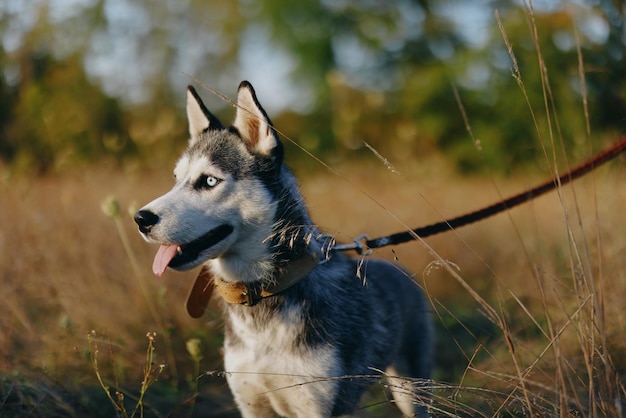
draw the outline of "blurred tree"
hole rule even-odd
[[[114,152],[120,154],[145,153],[154,142],[161,141],[159,157],[151,156],[152,161],[169,157],[186,133],[181,115],[184,85],[191,82],[186,73],[232,96],[233,88],[242,78],[252,78],[264,103],[290,136],[301,139],[312,152],[347,154],[367,142],[390,158],[403,160],[441,149],[453,156],[466,171],[496,166],[510,170],[517,163],[532,159],[541,151],[536,136],[549,136],[545,130],[549,122],[560,129],[566,145],[586,137],[582,105],[583,86],[580,81],[577,51],[578,41],[584,58],[586,89],[592,126],[602,133],[624,129],[625,100],[624,8],[612,0],[566,3],[547,1],[534,11],[538,37],[535,43],[528,13],[520,4],[496,0],[466,2],[459,0],[336,1],[308,0],[287,3],[279,0],[171,0],[163,2],[112,0],[34,0],[0,3],[0,64],[4,70],[0,76],[0,158],[11,163],[29,160],[46,169],[73,155],[78,159]],[[511,73],[511,61],[492,13],[497,8],[521,69],[526,92],[540,128],[535,128],[527,104]],[[554,114],[546,116],[536,45],[541,48],[554,100]],[[480,153],[470,139],[454,93],[457,89],[475,135],[483,143]]]
[[[32,17],[35,23],[26,27],[20,38],[13,39],[16,45],[12,48],[5,47],[0,53],[0,62],[5,69],[0,80],[0,90],[2,94],[3,117],[0,121],[2,139],[0,147],[1,157],[18,169],[33,169],[38,172],[46,172],[51,169],[100,158],[105,155],[117,155],[131,153],[134,146],[129,142],[122,110],[117,100],[104,94],[99,86],[90,81],[85,72],[80,50],[55,51],[49,47],[54,36],[63,37],[51,27],[46,16],[49,11],[46,4],[42,5]],[[25,17],[4,13],[1,18],[6,40],[16,36],[10,24]]]
[[[52,168],[83,161],[88,161],[110,154],[128,153],[132,151],[132,145],[128,140],[123,114],[117,100],[104,95],[99,87],[92,84],[86,79],[82,64],[77,57],[71,57],[60,62],[55,60],[49,55],[25,55],[26,61],[21,62],[22,73],[20,86],[12,88],[3,83],[3,89],[6,93],[5,99],[11,104],[2,123],[2,154],[18,168],[32,168],[43,173]]]
[[[361,147],[364,140],[393,159],[411,159],[437,148],[454,156],[463,170],[471,171],[492,167],[511,170],[519,163],[533,160],[542,153],[540,141],[549,143],[548,125],[568,146],[586,137],[582,94],[588,100],[592,124],[602,133],[615,129],[624,131],[624,55],[624,9],[607,0],[598,4],[546,2],[541,9],[531,11],[510,2],[484,1],[480,5],[457,1],[335,2],[309,2],[286,5],[278,1],[267,0],[259,12],[260,20],[270,22],[274,42],[281,44],[298,57],[297,72],[315,85],[317,93],[316,113],[328,114],[329,136],[321,140],[335,140],[350,149]],[[494,9],[499,10],[507,36],[511,39],[525,88],[523,95],[511,73],[512,62],[493,14]],[[475,134],[483,145],[480,152],[470,138],[453,92],[457,88]],[[546,112],[537,47],[548,70],[547,89],[554,97]],[[580,78],[577,42],[582,50],[587,90],[584,94]],[[536,26],[537,40],[533,39],[532,20]]]
[[[585,43],[584,55],[590,93],[597,102],[597,107],[592,115],[592,125],[606,129],[615,129],[622,133],[626,128],[626,75],[626,8],[623,2],[618,0],[598,0],[599,7],[593,10],[590,21],[585,28],[588,33],[588,38]]]

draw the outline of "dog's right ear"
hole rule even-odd
[[[192,86],[188,86],[186,106],[190,136],[190,143],[195,143],[201,134],[210,130],[219,130],[223,129],[223,126],[219,120],[207,109],[196,91]]]

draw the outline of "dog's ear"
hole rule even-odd
[[[209,130],[219,130],[223,129],[223,126],[219,120],[207,109],[196,91],[192,86],[188,86],[186,106],[189,127],[190,137],[190,142],[195,143],[201,134]]]
[[[238,90],[237,107],[235,119],[233,125],[252,151],[262,155],[269,156],[273,154],[279,142],[272,124],[266,113],[257,100],[254,90],[251,84],[246,81],[242,81]]]

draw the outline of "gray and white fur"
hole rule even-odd
[[[228,383],[243,417],[327,417],[353,413],[362,394],[376,380],[371,376],[385,371],[389,378],[396,403],[405,416],[425,415],[428,396],[415,392],[415,381],[400,377],[420,379],[427,384],[432,368],[432,334],[428,304],[419,288],[401,267],[381,260],[350,258],[339,252],[325,253],[323,235],[311,220],[294,177],[283,163],[283,148],[270,120],[260,105],[250,84],[244,81],[239,87],[235,120],[231,127],[225,127],[206,108],[193,88],[188,87],[187,111],[190,133],[189,146],[175,166],[175,187],[143,208],[135,216],[141,233],[148,242],[162,244],[152,269],[160,275],[166,267],[184,271],[204,264],[225,282],[270,283],[279,279],[279,270],[308,253],[323,260],[293,286],[252,306],[222,303],[225,319],[224,364]]]

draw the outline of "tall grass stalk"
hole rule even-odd
[[[134,276],[151,315],[165,341],[166,347],[166,355],[168,359],[169,371],[176,382],[178,382],[178,375],[176,362],[171,337],[164,323],[162,316],[159,312],[153,301],[155,297],[149,289],[148,285],[145,281],[145,277],[140,267],[122,221],[119,201],[113,196],[108,196],[101,204],[102,209],[105,214],[113,219],[116,228],[132,270]]]
[[[135,405],[130,415],[125,405],[125,396],[119,385],[114,366],[113,369],[115,384],[115,397],[113,396],[111,387],[105,382],[100,369],[99,358],[99,347],[98,343],[100,339],[95,331],[91,331],[87,336],[90,349],[90,360],[98,381],[105,394],[118,413],[124,418],[134,418],[138,413],[141,418],[144,418],[144,399],[149,387],[159,378],[166,365],[162,363],[155,366],[154,355],[155,349],[154,345],[156,334],[150,331],[146,335],[148,342],[143,373],[143,377],[138,396],[135,400]],[[114,356],[110,341],[108,346],[111,350],[111,362],[114,363]]]
[[[576,307],[572,312],[570,303],[555,293],[556,299],[567,319],[564,324],[556,324],[547,302],[553,290],[544,288],[541,272],[535,270],[535,279],[542,293],[546,323],[543,327],[522,300],[509,291],[510,295],[546,340],[546,346],[531,364],[525,365],[519,356],[518,339],[510,327],[501,295],[498,299],[499,306],[496,310],[456,271],[452,269],[425,242],[419,240],[481,307],[486,317],[500,329],[515,370],[515,376],[510,376],[514,386],[495,413],[501,413],[516,395],[519,389],[527,416],[542,415],[536,409],[535,396],[532,387],[537,387],[529,378],[546,354],[552,350],[555,368],[555,386],[552,390],[556,402],[554,406],[560,416],[568,416],[572,405],[592,417],[621,415],[621,402],[626,393],[617,376],[608,346],[604,307],[603,255],[601,250],[594,261],[582,223],[582,216],[574,188],[572,190],[574,211],[569,207],[565,197],[565,190],[559,185],[557,191],[562,210],[569,252],[569,268]],[[535,111],[531,102],[512,45],[497,11],[495,16],[505,44],[512,61],[512,74],[525,100],[546,160],[556,178],[558,173],[557,141],[565,156],[565,148],[546,65],[539,42],[532,1],[525,1],[525,9],[528,25],[535,47],[541,79],[547,135],[541,129],[538,115],[542,113]],[[561,340],[563,333],[571,327],[578,339],[578,349],[584,364],[584,371],[574,368],[564,354]],[[588,137],[590,133],[584,75],[584,63],[580,46],[577,46],[583,105]],[[467,115],[455,89],[455,94],[470,137],[475,141]],[[596,214],[596,240],[600,250],[602,242],[598,224],[598,200],[594,191]],[[580,382],[584,382],[586,399],[581,399]],[[526,251],[527,262],[532,265],[532,261]],[[548,144],[544,137],[550,138]]]
[[[190,400],[191,407],[188,412],[188,417],[192,417],[194,408],[199,393],[198,388],[198,380],[200,377],[200,363],[203,357],[202,354],[202,349],[203,351],[201,340],[198,338],[192,338],[186,341],[186,347],[187,351],[191,358],[194,364],[194,371],[191,377],[190,381],[190,385],[192,390],[192,394]]]

